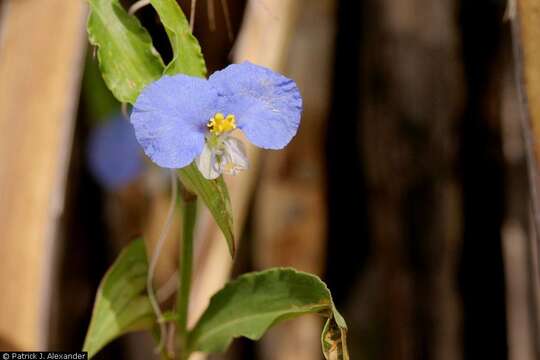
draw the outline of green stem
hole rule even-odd
[[[187,325],[189,300],[191,287],[193,258],[193,235],[196,218],[197,206],[197,199],[195,195],[184,190],[183,189],[181,197],[181,207],[183,219],[182,225],[183,233],[181,247],[181,255],[179,258],[179,278],[180,276],[179,292],[177,296],[178,322],[178,333],[180,340],[180,360],[187,360],[190,354],[187,345],[187,338],[188,332]]]

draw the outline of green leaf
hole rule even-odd
[[[160,77],[164,69],[164,65],[160,56],[154,48],[150,36],[134,16],[129,16],[117,0],[88,0],[91,10],[87,28],[90,42],[97,47],[97,55],[103,77],[108,87],[119,101],[133,103],[144,86]]]
[[[165,74],[172,75],[180,73],[192,76],[202,77],[206,77],[206,67],[199,43],[196,38],[192,35],[189,24],[184,14],[176,0],[151,0],[151,3],[157,12],[169,38],[173,51],[173,59],[167,66],[165,70]]]
[[[197,194],[207,206],[214,218],[216,222],[222,231],[227,242],[231,256],[235,255],[235,242],[233,230],[233,219],[229,196],[226,184],[221,176],[214,180],[206,180],[193,162],[192,164],[179,170],[180,179],[185,186],[191,191]]]
[[[128,332],[149,329],[155,324],[155,316],[146,293],[147,262],[144,242],[140,238],[124,249],[102,280],[96,296],[91,322],[86,335],[83,350],[88,352],[89,358],[93,356],[108,343],[118,337]]]
[[[242,336],[254,340],[260,339],[265,332],[276,323],[308,313],[319,313],[332,319],[340,317],[338,328],[346,332],[346,326],[343,320],[335,310],[329,290],[319,278],[311,274],[301,272],[288,268],[278,268],[255,273],[246,274],[231,282],[213,296],[208,307],[188,337],[188,351],[224,352],[234,338]]]
[[[335,307],[333,309],[333,315],[326,322],[321,335],[322,350],[326,360],[348,360],[349,358],[346,339],[347,335],[347,327],[345,321]]]

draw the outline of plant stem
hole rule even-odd
[[[183,220],[182,225],[183,230],[181,248],[181,255],[179,258],[179,278],[180,276],[179,292],[177,296],[178,322],[178,333],[180,340],[180,360],[187,360],[190,354],[187,345],[187,337],[188,331],[187,327],[189,300],[191,287],[193,258],[193,235],[196,218],[197,204],[197,199],[195,195],[183,189],[181,196],[181,207]]]

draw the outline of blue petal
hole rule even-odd
[[[214,73],[209,80],[218,91],[220,98],[220,111],[227,114],[232,114],[236,116],[238,126],[252,143],[260,147],[270,149],[280,149],[287,145],[295,135],[299,126],[302,109],[302,99],[299,91],[294,81],[263,67],[247,62],[240,64],[233,64],[223,70]]]
[[[196,156],[200,154],[203,148],[206,125],[209,119],[214,115],[217,104],[217,93],[210,85],[207,80],[183,75],[165,76],[145,87],[136,101],[131,117],[137,139],[147,156],[159,166],[167,168],[181,168],[190,164]]]
[[[112,190],[116,190],[136,179],[141,173],[144,167],[139,145],[136,140],[133,128],[127,120],[119,116],[93,130],[90,136],[88,151],[88,158],[90,170],[98,182],[107,189]]]

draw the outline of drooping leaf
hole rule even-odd
[[[334,308],[329,290],[323,282],[316,276],[287,268],[279,268],[243,275],[228,284],[221,290],[213,296],[208,307],[188,337],[188,351],[223,352],[234,338],[243,336],[253,340],[260,339],[270,327],[279,322],[310,313],[319,313],[330,318],[336,318]],[[346,331],[346,327],[342,318],[339,327]]]
[[[192,76],[205,77],[206,73],[206,67],[205,63],[198,40],[192,35],[189,24],[182,10],[176,0],[151,0],[151,3],[157,12],[169,38],[173,51],[173,59],[167,66],[165,70],[165,74],[172,75],[181,73]]]
[[[349,358],[346,339],[347,337],[347,327],[344,319],[334,307],[332,316],[325,323],[321,336],[322,350],[326,360],[348,360]]]
[[[229,196],[226,184],[221,176],[214,180],[208,180],[204,178],[193,162],[192,164],[179,170],[180,179],[187,188],[198,195],[203,201],[210,211],[219,227],[222,231],[227,242],[231,256],[234,256],[235,250],[235,242],[233,230],[233,219]]]
[[[140,239],[135,241],[125,248],[103,278],[97,293],[90,325],[87,332],[83,348],[91,358],[108,343],[118,337],[128,332],[149,329],[155,324],[155,317],[150,303],[146,294],[146,280],[148,267],[144,242]]]
[[[150,36],[135,17],[128,15],[118,0],[88,0],[91,10],[87,28],[90,42],[97,47],[97,55],[102,75],[108,87],[120,102],[134,103],[141,90],[149,83],[159,78],[163,74],[164,65],[160,56],[154,48]]]

